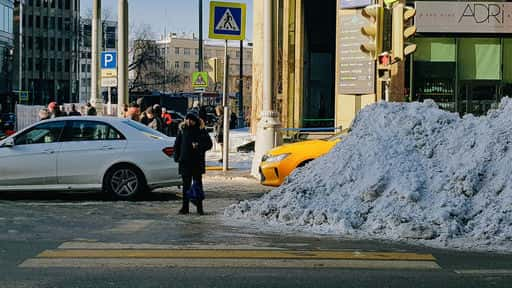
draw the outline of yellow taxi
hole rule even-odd
[[[291,174],[293,170],[304,165],[313,160],[329,152],[337,143],[341,141],[341,136],[339,134],[323,140],[313,140],[283,145],[275,148],[267,152],[267,154],[263,156],[259,169],[261,180],[261,184],[268,186],[279,186],[283,183],[287,176]]]

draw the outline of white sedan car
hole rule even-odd
[[[0,141],[0,191],[105,191],[110,193],[117,199],[132,199],[144,192],[157,188],[182,184],[178,171],[178,166],[173,159],[174,138],[170,138],[152,129],[131,120],[109,117],[63,117],[37,123],[5,139]]]

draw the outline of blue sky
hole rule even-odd
[[[149,24],[156,36],[164,33],[165,26],[168,32],[175,32],[198,33],[198,9],[199,5],[198,0],[129,0],[130,20],[137,25],[144,24]],[[224,2],[240,2],[247,3],[247,11],[248,9],[246,39],[252,40],[252,20],[253,0],[237,0],[239,1],[224,0]],[[209,0],[203,0],[203,19],[204,23],[203,32],[206,40],[208,33],[209,9]],[[111,10],[115,17],[117,17],[117,0],[103,0],[102,4],[104,8]],[[92,8],[92,0],[81,0],[81,6],[82,14],[87,10]]]

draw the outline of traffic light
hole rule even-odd
[[[208,59],[209,67],[210,65],[210,70],[208,73],[210,77],[213,81],[213,83],[215,83],[219,82],[221,76],[219,72],[220,68],[219,59],[216,57]]]
[[[361,14],[364,17],[368,19],[369,23],[361,28],[361,33],[369,38],[372,42],[364,43],[360,46],[361,51],[369,55],[375,60],[382,50],[382,35],[383,7],[377,4],[368,6],[362,9]]]
[[[416,32],[416,26],[412,25],[407,25],[410,19],[415,16],[416,12],[414,8],[406,6],[402,4],[396,4],[393,8],[393,15],[392,19],[393,23],[392,32],[392,54],[394,61],[403,61],[406,56],[416,51],[416,44],[408,43],[407,44],[406,40],[413,36]]]

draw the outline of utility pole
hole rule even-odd
[[[91,91],[91,98],[90,102],[95,107],[99,116],[103,113],[102,99],[100,83],[101,82],[100,67],[100,57],[102,46],[102,32],[101,9],[101,0],[94,0],[93,7],[92,32],[92,64]]]
[[[128,49],[128,0],[118,0],[118,25],[120,25],[119,31],[118,60],[118,66],[119,64],[118,73],[118,116],[123,118],[123,111],[124,105],[129,102],[128,87],[128,56],[129,58]]]
[[[243,62],[244,64],[243,57],[243,40],[241,40],[240,43],[240,66],[239,83],[239,87],[238,112],[238,127],[240,128],[244,127],[244,115],[243,94]]]
[[[199,72],[203,71],[203,0],[198,0],[199,2],[199,55],[198,68]]]
[[[281,144],[281,138],[279,130],[281,126],[279,119],[279,114],[273,110],[272,100],[273,98],[273,83],[272,66],[273,54],[272,56],[273,31],[272,27],[273,21],[273,0],[262,0],[264,3],[264,12],[262,17],[264,17],[263,38],[263,82],[262,109],[257,128],[255,146],[255,156],[252,164],[252,168],[251,172],[253,176],[258,176],[260,163],[263,156],[267,151]]]

